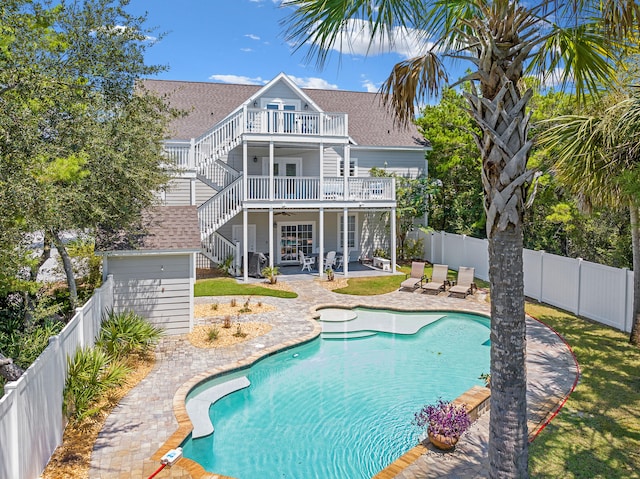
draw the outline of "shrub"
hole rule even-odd
[[[237,326],[236,331],[233,335],[233,336],[243,338],[247,336],[248,334],[242,331],[242,329],[240,323],[238,323]]]
[[[207,338],[209,342],[212,342],[218,339],[220,331],[219,330],[217,326],[211,326],[207,331]]]
[[[458,437],[470,427],[471,421],[466,409],[465,405],[456,405],[450,402],[439,399],[435,405],[425,405],[420,411],[416,413],[414,421],[417,426],[423,428],[427,425],[429,433],[442,435],[446,437]]]
[[[149,352],[158,342],[162,334],[162,329],[153,326],[146,319],[132,311],[127,311],[120,313],[116,313],[112,310],[107,313],[107,318],[103,323],[96,345],[101,348],[110,356],[116,358],[122,358],[130,354],[134,354],[143,355]]]
[[[223,328],[227,329],[231,328],[231,317],[230,315],[226,315],[223,322]]]
[[[115,387],[122,385],[130,371],[127,367],[120,363],[111,359],[105,352],[97,348],[77,349],[73,358],[67,357],[68,373],[63,394],[63,412],[70,419],[81,421],[100,412],[102,408],[96,404],[104,393]]]

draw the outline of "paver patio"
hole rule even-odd
[[[90,479],[148,478],[159,466],[159,461],[150,459],[178,427],[174,412],[174,397],[180,388],[195,377],[243,364],[269,351],[313,337],[320,328],[311,318],[311,309],[320,305],[366,306],[403,309],[456,310],[489,314],[489,304],[477,298],[460,299],[401,291],[375,296],[359,297],[334,293],[323,288],[318,282],[307,279],[287,282],[300,295],[294,299],[260,297],[261,302],[276,306],[276,311],[242,316],[239,320],[267,322],[273,326],[269,333],[237,345],[225,348],[200,349],[191,345],[185,336],[163,338],[156,351],[156,364],[152,372],[124,398],[109,417],[94,446],[91,463]],[[537,429],[570,391],[575,381],[577,370],[569,349],[555,333],[534,320],[527,318],[527,352],[529,427],[531,433]],[[445,454],[429,449],[411,465],[394,477],[399,479],[487,477],[487,452],[489,413],[483,415],[461,439],[454,452]],[[156,478],[191,477],[186,470],[177,466],[159,473]],[[216,297],[215,302],[224,303],[232,298]],[[211,302],[213,298],[196,298],[196,302]],[[221,477],[213,474],[207,477]]]

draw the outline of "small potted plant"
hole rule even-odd
[[[325,271],[327,278],[328,281],[333,281],[334,279],[334,272],[332,268],[330,267],[328,267]]]
[[[277,276],[279,273],[279,268],[275,266],[273,267],[266,267],[261,270],[261,274],[268,279],[270,284],[276,284],[277,282]]]
[[[466,431],[471,425],[471,421],[465,405],[457,405],[439,398],[436,404],[426,405],[418,412],[415,415],[414,423],[421,428],[427,427],[428,436],[432,444],[436,447],[442,450],[449,450],[453,448],[458,441],[462,433]]]

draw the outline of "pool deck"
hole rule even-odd
[[[312,338],[320,332],[318,323],[310,320],[313,308],[324,305],[363,306],[399,309],[454,310],[489,314],[489,305],[478,295],[464,299],[450,298],[443,294],[435,296],[417,292],[397,291],[383,295],[360,297],[334,293],[322,287],[318,282],[307,280],[286,281],[300,295],[294,299],[260,297],[261,302],[276,306],[276,310],[265,313],[243,315],[240,321],[267,322],[273,326],[269,333],[234,346],[223,348],[201,349],[192,346],[184,335],[163,338],[156,350],[156,365],[149,375],[132,390],[111,413],[94,446],[89,477],[95,479],[148,478],[159,467],[160,448],[169,449],[171,444],[187,434],[183,421],[186,414],[183,400],[187,391],[200,380],[210,375],[249,364],[265,354]],[[535,434],[571,390],[577,375],[577,369],[569,349],[557,335],[536,321],[527,318],[527,350],[529,434]],[[487,455],[489,413],[484,413],[461,438],[453,453],[442,453],[425,446],[416,447],[396,465],[375,476],[380,479],[455,478],[483,478],[488,476]],[[155,478],[224,477],[214,474],[198,474],[197,469],[181,467],[183,460],[178,465],[161,471]],[[227,302],[230,297],[196,298],[196,302]]]

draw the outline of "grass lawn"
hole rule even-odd
[[[543,305],[527,303],[526,312],[555,329],[568,341],[577,357],[581,370],[580,382],[562,410],[540,434],[530,446],[530,476],[537,478],[576,478],[593,479],[640,478],[640,349],[629,344],[627,334],[602,325],[578,318],[569,313]]]
[[[254,296],[270,296],[284,298],[295,298],[298,296],[295,292],[273,289],[254,284],[239,284],[235,279],[229,278],[214,278],[212,279],[205,279],[196,281],[194,289],[194,294],[196,297],[201,296],[229,296],[233,295]]]

